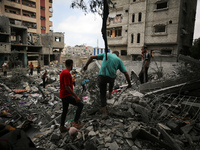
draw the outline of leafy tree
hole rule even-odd
[[[190,53],[191,51],[191,57],[192,57],[196,59],[200,59],[200,38],[196,39],[195,39],[192,47],[191,48]]]
[[[86,13],[90,12],[95,13],[97,13],[102,16],[102,20],[103,20],[102,24],[102,28],[101,30],[102,34],[105,44],[105,50],[107,55],[108,49],[107,39],[106,28],[106,24],[109,13],[109,7],[112,7],[113,8],[115,4],[112,3],[112,0],[73,0],[72,4],[71,5],[72,8],[79,8],[86,12]],[[107,60],[107,56],[106,54],[106,58]]]

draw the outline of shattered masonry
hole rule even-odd
[[[92,63],[87,72],[79,73],[76,82],[75,92],[82,98],[85,105],[80,119],[85,126],[79,131],[77,137],[74,142],[71,141],[69,133],[61,134],[58,128],[62,111],[62,105],[58,95],[59,89],[58,72],[56,68],[47,68],[43,68],[42,72],[47,69],[50,79],[45,89],[40,86],[42,82],[41,77],[35,74],[32,77],[26,76],[27,72],[21,68],[12,70],[12,77],[0,79],[0,122],[11,126],[15,128],[22,128],[31,139],[34,144],[38,149],[55,150],[79,150],[83,149],[88,150],[94,149],[103,150],[126,150],[131,149],[135,150],[144,149],[152,150],[159,149],[165,150],[170,149],[181,150],[194,149],[200,149],[200,102],[199,97],[186,95],[182,89],[187,93],[186,84],[179,88],[175,87],[180,79],[178,75],[173,78],[167,78],[174,82],[172,84],[161,78],[146,84],[146,86],[159,84],[166,85],[159,89],[155,86],[150,91],[146,91],[143,84],[138,86],[135,81],[133,87],[125,91],[121,86],[125,85],[125,79],[119,73],[115,83],[116,90],[113,94],[113,99],[107,101],[108,107],[109,119],[101,120],[101,112],[99,96],[99,90],[97,84],[98,67],[97,63]],[[70,105],[67,117],[66,126],[70,126],[74,116],[74,107]],[[82,92],[81,82],[86,78],[90,80],[86,91]],[[187,81],[187,85],[197,83]],[[184,76],[180,82],[185,83]],[[173,89],[174,93],[170,93],[169,90]],[[196,81],[200,80],[197,77]]]

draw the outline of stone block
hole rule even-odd
[[[124,132],[124,138],[128,139],[132,139],[132,137],[133,137],[131,132]]]
[[[164,140],[168,145],[170,147],[177,150],[181,150],[182,149],[175,141],[162,127],[160,127],[158,128],[162,135],[164,139]]]
[[[168,121],[167,124],[167,125],[173,132],[177,134],[180,133],[180,127],[177,121],[176,121],[172,119]]]
[[[133,140],[127,139],[126,140],[126,141],[131,148],[134,144]]]
[[[110,143],[109,148],[111,150],[118,150],[119,148],[118,144],[114,141],[113,143]]]
[[[150,122],[149,121],[149,116],[148,115],[150,112],[148,109],[140,105],[136,104],[132,104],[132,108],[136,111],[134,112],[140,113],[142,117],[142,121],[146,123]]]
[[[137,146],[132,146],[131,149],[134,150],[139,150]]]

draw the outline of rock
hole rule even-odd
[[[61,138],[56,134],[52,134],[51,139],[51,141],[59,140]]]
[[[130,147],[134,145],[134,142],[132,140],[128,139],[126,139],[126,141]]]
[[[109,149],[112,150],[118,150],[119,148],[118,144],[115,142],[111,143],[110,142]]]
[[[110,143],[112,140],[110,136],[108,136],[104,138],[104,142],[106,143]]]
[[[140,150],[136,147],[138,146],[132,146],[131,149],[134,150]]]
[[[132,139],[132,133],[130,132],[124,132],[124,138],[131,139]]]
[[[124,145],[124,141],[121,139],[117,138],[116,141],[117,143],[122,145],[123,143]]]
[[[123,134],[121,132],[117,131],[116,130],[116,134],[115,132],[116,136],[123,137]]]
[[[88,134],[88,136],[95,136],[97,134],[93,131],[90,131]]]

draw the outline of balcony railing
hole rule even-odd
[[[22,1],[22,4],[30,7],[36,8],[36,4],[34,2],[32,3],[28,3],[24,1]]]
[[[114,24],[122,23],[123,17],[121,16],[116,16],[113,18],[109,17],[107,21],[107,25]]]

